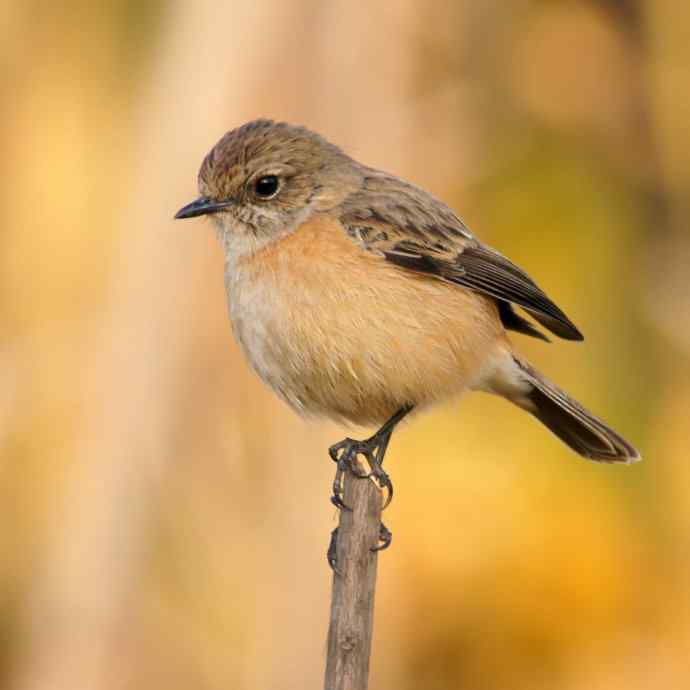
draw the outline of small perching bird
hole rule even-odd
[[[496,251],[482,244],[450,208],[423,190],[393,175],[362,165],[317,134],[302,127],[258,119],[226,133],[206,157],[199,172],[200,198],[178,211],[176,218],[211,215],[225,252],[225,278],[231,322],[237,340],[255,371],[272,389],[298,412],[361,424],[384,425],[366,441],[345,440],[330,449],[338,465],[333,500],[342,507],[339,484],[344,470],[356,471],[357,454],[366,455],[374,476],[392,490],[381,463],[394,426],[409,412],[473,389],[500,395],[536,417],[578,454],[596,461],[630,463],[640,456],[623,438],[545,378],[514,352],[507,329],[547,340],[533,324],[514,310],[519,307],[552,333],[567,340],[582,340],[582,334],[526,273]]]

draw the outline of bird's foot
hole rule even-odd
[[[413,405],[406,405],[401,408],[371,437],[363,441],[347,438],[329,448],[329,454],[337,466],[333,487],[331,502],[340,509],[351,511],[353,509],[345,504],[343,494],[344,473],[349,472],[359,479],[374,478],[381,489],[387,492],[382,509],[389,505],[393,496],[393,486],[389,476],[381,466],[393,431],[397,424],[413,409]],[[337,568],[337,547],[338,527],[332,531],[326,559],[335,573],[340,574]],[[376,545],[370,547],[373,553],[390,547],[392,534],[383,523],[380,523],[378,539]],[[367,460],[369,471],[363,471],[358,459],[361,454]]]
[[[383,508],[389,505],[393,496],[393,486],[389,476],[382,467],[382,463],[392,430],[386,430],[382,433],[378,432],[368,439],[361,441],[347,438],[329,448],[329,454],[337,466],[336,473],[333,484],[333,493],[330,501],[339,509],[352,510],[343,500],[343,481],[345,473],[349,471],[356,477],[362,479],[375,478],[381,489],[385,489],[387,493]],[[359,454],[365,458],[369,466],[369,472],[362,472],[358,460]]]
[[[379,542],[374,546],[369,549],[374,552],[381,551],[387,549],[391,545],[392,539],[392,532],[381,521],[379,531]]]
[[[342,576],[342,572],[337,568],[337,541],[339,528],[336,527],[331,533],[330,541],[327,552],[327,560],[330,567],[337,575]],[[392,532],[382,523],[380,523],[378,543],[370,548],[370,551],[375,552],[381,551],[387,549],[390,545],[392,541]]]

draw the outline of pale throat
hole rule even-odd
[[[269,211],[262,214],[263,226],[258,229],[245,223],[229,214],[218,215],[213,218],[216,233],[224,252],[225,258],[226,270],[231,269],[240,260],[248,257],[272,243],[280,240],[292,234],[315,213],[312,203],[292,213],[285,213]]]

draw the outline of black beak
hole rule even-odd
[[[185,219],[213,213],[217,212],[233,204],[231,201],[224,201],[218,202],[201,196],[200,198],[185,206],[178,211],[173,218],[178,219]]]

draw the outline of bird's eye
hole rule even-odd
[[[266,199],[273,197],[278,190],[279,182],[277,175],[266,175],[257,179],[254,185],[254,189],[257,196]]]

